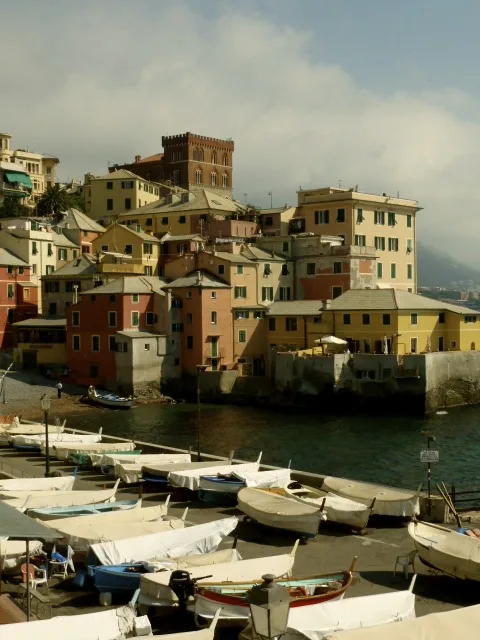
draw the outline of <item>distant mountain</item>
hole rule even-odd
[[[457,285],[480,285],[480,270],[472,267],[460,261],[446,253],[420,243],[417,243],[417,256],[418,286],[433,287],[443,287],[448,288]]]

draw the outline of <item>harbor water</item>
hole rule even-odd
[[[480,485],[480,407],[453,408],[445,415],[435,415],[427,418],[346,416],[331,416],[291,413],[250,407],[223,405],[201,405],[201,451],[226,457],[231,450],[235,450],[235,457],[254,461],[263,450],[262,462],[285,467],[291,459],[291,467],[317,473],[411,488],[416,488],[422,481],[426,489],[426,464],[420,462],[420,451],[426,447],[426,431],[435,436],[436,441],[431,445],[439,449],[440,461],[432,466],[432,481],[460,485]],[[197,409],[195,404],[177,404],[173,405],[140,405],[129,411],[92,410],[84,415],[68,417],[68,427],[97,431],[101,426],[106,434],[176,447],[196,449]]]

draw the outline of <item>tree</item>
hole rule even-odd
[[[69,198],[69,206],[70,208],[74,208],[80,211],[85,212],[86,207],[85,206],[85,200],[84,196],[80,195],[70,195]]]
[[[23,216],[27,216],[31,215],[31,209],[24,205],[19,203],[19,198],[15,197],[9,197],[5,197],[1,206],[0,207],[0,218],[10,218]]]
[[[70,207],[70,198],[65,189],[56,184],[55,185],[48,187],[37,202],[36,209],[37,214],[41,216],[56,215],[66,210]]]

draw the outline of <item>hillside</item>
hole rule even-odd
[[[448,288],[458,284],[462,285],[467,284],[471,285],[474,284],[480,285],[480,271],[458,260],[446,253],[432,248],[418,242],[417,250],[418,286],[433,287],[443,287]]]

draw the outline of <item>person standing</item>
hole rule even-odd
[[[56,386],[57,390],[58,398],[59,400],[62,396],[62,390],[63,386],[61,382],[59,381]]]

